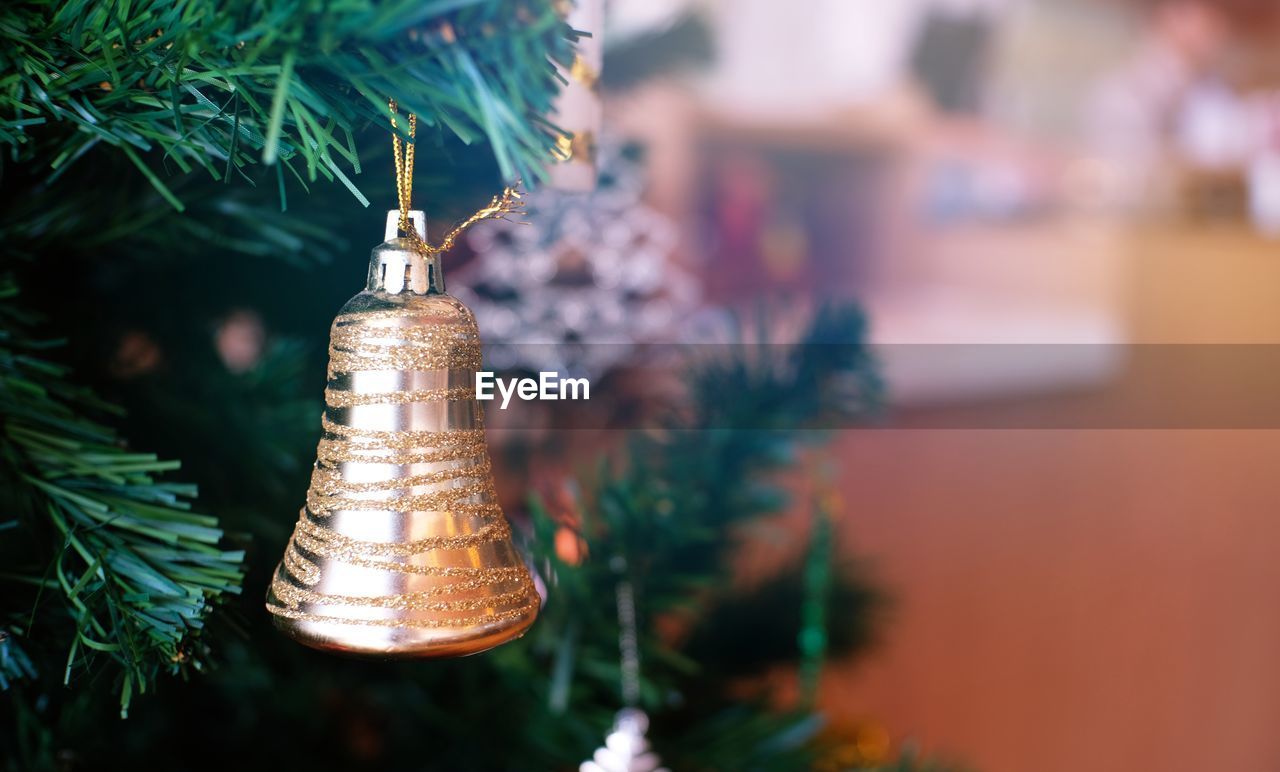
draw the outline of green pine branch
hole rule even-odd
[[[505,178],[540,179],[557,135],[544,119],[560,86],[551,61],[568,62],[574,37],[548,0],[338,0],[142,0],[138,2],[71,1],[6,3],[0,13],[0,142],[10,146],[12,159],[40,164],[52,181],[98,146],[108,147],[129,161],[174,209],[185,206],[166,178],[202,170],[216,180],[245,177],[248,166],[276,164],[281,191],[286,175],[307,184],[322,179],[342,183],[361,203],[369,203],[352,178],[361,172],[353,133],[370,122],[390,128],[387,100],[395,97],[403,110],[416,112],[423,127],[440,127],[468,143],[485,139]]]
[[[224,550],[218,519],[190,511],[194,487],[161,478],[179,464],[127,449],[109,428],[88,416],[111,408],[66,380],[67,370],[38,355],[42,346],[26,336],[29,320],[11,305],[17,289],[7,279],[0,291],[0,397],[0,474],[8,477],[9,511],[16,512],[24,539],[5,541],[6,591],[26,588],[27,608],[10,608],[6,636],[65,647],[64,681],[99,672],[109,662],[117,672],[121,711],[125,715],[134,695],[146,691],[159,673],[204,667],[200,633],[211,608],[221,596],[240,592],[244,552]],[[33,675],[33,667],[13,642],[0,653],[9,680]]]
[[[658,751],[670,750],[674,767],[696,769],[794,769],[806,767],[816,750],[814,739],[821,724],[810,711],[776,715],[764,710],[728,710],[720,689],[729,670],[699,647],[701,626],[723,624],[727,615],[712,612],[716,599],[748,604],[725,593],[729,575],[726,559],[734,543],[734,529],[781,511],[789,501],[774,477],[793,464],[801,446],[821,441],[823,434],[804,428],[868,415],[880,401],[877,367],[863,342],[865,322],[856,307],[836,306],[820,310],[797,345],[771,343],[763,321],[750,346],[746,329],[739,329],[739,345],[725,347],[726,358],[691,363],[687,397],[655,431],[635,434],[618,457],[602,463],[584,484],[580,500],[585,561],[568,564],[556,554],[557,533],[562,525],[538,498],[531,501],[534,527],[532,546],[554,589],[531,635],[535,649],[549,665],[548,704],[561,719],[591,717],[594,706],[619,704],[618,625],[612,597],[623,564],[641,605],[642,703],[658,717],[670,712],[671,694],[679,695],[672,742],[661,744],[662,721],[654,726]],[[828,636],[834,642],[863,643],[877,594],[855,576],[855,583],[831,587],[832,599],[857,598],[858,610],[847,609],[820,624],[854,626]],[[646,628],[655,617],[674,614],[694,622],[682,647]],[[768,617],[769,632],[781,636],[797,661],[802,654],[795,642],[805,623],[797,612],[792,630],[781,616]],[[782,593],[796,611],[805,589]],[[602,732],[611,717],[606,713],[594,718]]]

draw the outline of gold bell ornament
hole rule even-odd
[[[267,607],[279,629],[306,646],[339,653],[402,658],[460,656],[480,652],[522,635],[535,620],[541,600],[512,541],[510,529],[497,501],[483,425],[483,412],[474,392],[475,374],[481,363],[481,345],[473,312],[445,292],[440,257],[461,227],[437,247],[427,245],[424,213],[409,210],[412,145],[403,154],[395,138],[401,210],[388,213],[385,242],[373,249],[366,288],[343,307],[332,325],[323,428],[306,503],[267,593]],[[510,190],[463,224],[513,211],[517,195]]]

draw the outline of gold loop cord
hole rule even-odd
[[[417,115],[411,112],[408,116],[408,132],[409,142],[405,143],[397,132],[392,132],[393,151],[399,211],[399,228],[417,245],[425,246],[410,221],[411,198],[415,156]],[[389,99],[388,106],[391,114],[390,121],[393,129],[397,128],[398,107],[395,99]]]
[[[396,131],[392,132],[393,151],[399,211],[399,228],[420,252],[427,255],[437,255],[447,251],[454,245],[457,239],[468,227],[481,220],[501,218],[520,211],[522,197],[514,186],[507,186],[500,196],[494,196],[491,201],[449,232],[438,246],[432,246],[420,237],[410,221],[411,200],[415,157],[416,123],[416,114],[408,113],[408,142],[404,141]],[[390,122],[393,129],[397,128],[398,107],[395,99],[389,99]]]

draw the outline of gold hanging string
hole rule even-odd
[[[412,238],[416,238],[416,230],[412,227],[409,217],[411,205],[411,192],[415,158],[416,114],[410,113],[408,117],[408,132],[409,142],[405,143],[397,132],[392,131],[393,149],[399,210],[400,214],[399,227],[404,232],[413,234]],[[391,125],[393,129],[398,127],[397,121],[398,113],[397,104],[393,98],[389,103]]]
[[[510,214],[519,212],[522,205],[522,197],[515,187],[506,187],[500,196],[494,196],[486,206],[478,210],[468,218],[449,232],[437,247],[431,248],[439,252],[445,252],[452,248],[457,238],[468,228],[477,222],[487,219],[500,219]]]
[[[415,156],[416,114],[408,113],[408,142],[403,141],[398,132],[392,131],[393,150],[399,211],[399,228],[419,252],[428,255],[438,255],[451,249],[460,235],[474,223],[487,219],[499,219],[520,211],[522,196],[514,186],[506,187],[501,195],[493,197],[488,204],[477,211],[449,232],[438,246],[432,246],[419,236],[410,219],[411,199]],[[389,99],[388,104],[392,129],[397,128],[398,109],[395,99]]]

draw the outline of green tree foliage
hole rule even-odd
[[[456,0],[377,2],[370,0],[285,0],[78,2],[7,3],[0,21],[0,68],[5,74],[0,93],[0,141],[11,146],[13,159],[37,162],[48,170],[50,183],[101,144],[123,154],[175,209],[184,205],[153,165],[158,160],[181,174],[200,168],[216,179],[232,179],[254,163],[276,164],[283,196],[285,171],[299,181],[338,180],[367,205],[351,176],[362,170],[353,133],[371,120],[389,129],[387,99],[394,98],[427,126],[441,127],[468,143],[484,138],[505,177],[537,177],[554,142],[554,131],[542,121],[558,88],[550,59],[565,61],[571,51],[563,23],[547,3]]]
[[[167,479],[179,463],[129,449],[106,423],[120,421],[120,411],[98,399],[55,360],[82,355],[102,324],[101,287],[77,286],[76,276],[98,283],[108,271],[161,259],[269,255],[304,264],[327,258],[341,242],[339,223],[283,215],[289,189],[329,191],[369,204],[358,184],[362,139],[389,129],[388,97],[420,115],[420,143],[451,148],[510,179],[538,177],[556,133],[543,119],[559,87],[552,63],[570,58],[574,36],[547,0],[372,2],[143,0],[136,2],[14,2],[0,8],[0,136],[4,207],[0,219],[0,269],[5,275],[0,322],[0,473],[3,480],[0,549],[5,559],[0,684],[18,693],[16,707],[45,705],[46,715],[25,714],[35,729],[52,719],[48,688],[54,683],[116,694],[123,710],[160,675],[203,668],[208,650],[200,633],[214,604],[241,587],[244,551],[228,548],[218,519],[188,509],[196,487]],[[282,373],[278,367],[249,386],[240,391],[269,391]],[[69,348],[42,343],[79,326]]]
[[[653,430],[633,433],[620,454],[583,481],[583,537],[592,560],[566,565],[554,551],[556,521],[536,505],[534,548],[556,585],[541,619],[530,635],[534,651],[552,670],[547,686],[553,716],[568,726],[586,716],[598,735],[607,725],[598,706],[616,705],[620,671],[612,589],[624,575],[634,585],[649,619],[672,614],[686,621],[688,650],[662,638],[652,626],[643,638],[644,704],[654,712],[671,768],[787,770],[804,768],[822,721],[811,712],[778,713],[726,701],[725,688],[732,678],[758,674],[773,663],[799,660],[799,610],[805,592],[774,584],[783,602],[755,606],[758,633],[719,642],[737,651],[715,652],[711,641],[744,601],[724,592],[731,578],[725,561],[741,528],[784,510],[789,501],[776,476],[795,464],[803,447],[819,445],[826,433],[803,427],[835,423],[865,414],[878,403],[879,385],[874,364],[862,343],[864,321],[856,309],[841,305],[819,311],[801,341],[787,345],[769,341],[765,323],[755,332],[753,345],[742,331],[724,356],[705,361],[690,353],[687,399],[678,401]],[[867,642],[863,627],[876,601],[864,582],[848,574],[825,603],[854,603],[830,609],[844,653]],[[778,630],[788,641],[770,650]],[[743,650],[758,650],[764,648],[754,661]]]
[[[159,673],[203,667],[203,643],[198,636],[210,605],[227,593],[239,593],[244,552],[220,549],[223,534],[216,518],[191,512],[187,500],[195,494],[194,486],[165,481],[156,476],[177,468],[179,464],[122,448],[113,431],[85,416],[111,412],[111,408],[68,381],[66,369],[40,357],[41,345],[25,337],[22,316],[7,306],[0,308],[0,411],[6,511],[17,516],[4,543],[6,579],[29,591],[12,595],[25,612],[4,621],[13,646],[11,674],[19,678],[37,675],[20,649],[28,639],[41,646],[59,638],[68,639],[63,680],[66,684],[103,659],[117,666],[121,711],[126,713],[134,692],[143,692]],[[0,289],[8,301],[16,292],[10,282]]]
[[[811,545],[807,565],[831,581],[774,584],[765,592],[781,635],[762,636],[757,656],[719,662],[716,638],[740,629],[749,599],[724,592],[733,533],[788,504],[775,478],[823,435],[803,428],[865,411],[879,395],[857,312],[835,308],[817,316],[801,345],[759,345],[725,361],[691,361],[687,397],[649,432],[637,433],[577,482],[585,561],[567,562],[553,549],[559,523],[535,495],[528,503],[529,549],[549,593],[541,619],[526,638],[480,657],[448,662],[391,664],[343,660],[303,649],[272,630],[260,596],[296,514],[316,440],[327,323],[364,274],[363,254],[326,272],[314,269],[379,232],[359,201],[391,202],[385,99],[419,114],[420,190],[464,212],[490,195],[501,179],[536,178],[555,137],[543,117],[558,87],[551,63],[569,60],[573,37],[547,0],[139,0],[7,3],[0,10],[0,139],[3,145],[0,271],[5,274],[0,321],[0,687],[5,690],[0,731],[9,769],[91,768],[144,764],[176,769],[412,766],[431,769],[572,769],[600,744],[620,700],[615,587],[623,577],[635,586],[640,607],[643,706],[654,715],[654,744],[673,769],[794,770],[813,759],[821,717],[806,709],[784,712],[729,698],[726,686],[776,661],[800,658],[801,609],[824,603],[831,650],[861,646],[878,596],[845,567],[815,565],[832,554],[825,542]],[[256,310],[275,334],[252,370],[231,373],[215,353],[210,332],[231,308]],[[138,330],[156,347],[159,364],[126,381],[111,373],[122,330]],[[128,435],[185,462],[181,474],[201,483],[200,512],[188,508],[195,489],[170,481],[177,464],[125,446],[110,427],[123,419],[86,386],[129,408]],[[659,618],[684,620],[685,636],[658,635]],[[376,169],[376,184],[361,184],[361,169]]]

